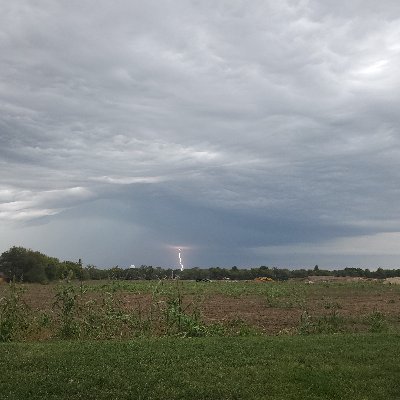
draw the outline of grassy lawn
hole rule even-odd
[[[0,398],[17,400],[30,399],[209,399],[322,399],[381,400],[400,399],[400,336],[387,334],[347,335],[322,336],[244,337],[169,338],[139,339],[131,341],[94,342],[62,341],[43,343],[0,343]]]

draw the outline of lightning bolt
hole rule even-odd
[[[182,264],[181,251],[182,251],[179,247],[178,249],[178,253],[179,263],[181,271],[185,270],[184,269],[183,262]]]

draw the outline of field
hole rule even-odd
[[[43,285],[36,284],[16,285],[13,299],[7,285],[0,285],[0,296],[10,301],[19,302],[20,319],[25,319],[25,331],[14,332],[18,340],[45,340],[63,335],[69,338],[97,339],[127,338],[141,336],[162,336],[174,334],[185,336],[202,336],[219,334],[266,334],[333,333],[400,332],[400,285],[387,285],[376,281],[322,282],[311,284],[300,282],[239,282],[223,281],[209,282],[165,281],[93,281],[82,285],[78,282]]]
[[[384,399],[400,399],[400,368],[400,285],[389,285],[376,281],[355,281],[330,282],[260,282],[118,281],[66,282],[46,285],[0,285],[0,339],[6,343],[0,343],[0,399],[11,399],[151,399]]]

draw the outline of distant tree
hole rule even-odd
[[[49,257],[42,253],[21,247],[16,247],[14,246],[7,251],[2,253],[0,257],[0,271],[4,273],[8,278],[12,279],[14,278],[20,281],[35,282],[43,282],[54,279],[57,274],[56,272],[59,264],[59,260],[53,257]]]
[[[376,270],[376,271],[374,275],[375,278],[381,279],[386,278],[386,274],[385,270],[380,267]]]
[[[125,279],[125,270],[121,268],[118,265],[108,270],[108,278],[114,280],[118,280]]]
[[[25,274],[24,277],[24,281],[29,282],[45,283],[49,280],[46,273],[46,269],[44,265],[35,263],[32,266]]]
[[[137,280],[144,279],[144,272],[143,267],[138,267],[140,268],[128,268],[126,271],[125,279],[132,280]]]
[[[299,270],[294,270],[290,271],[291,278],[305,278],[309,275],[307,270],[303,269],[297,269]]]
[[[86,270],[88,275],[88,279],[94,280],[98,280],[103,279],[107,276],[104,274],[105,270],[101,270],[96,267],[97,266],[91,265],[87,265]]]

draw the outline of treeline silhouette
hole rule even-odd
[[[309,276],[361,277],[382,279],[392,277],[400,277],[400,269],[389,269],[379,268],[374,271],[367,269],[350,267],[342,269],[332,270],[319,269],[318,265],[309,269],[294,269],[263,266],[245,269],[234,266],[230,268],[213,267],[209,268],[189,268],[182,271],[180,269],[156,267],[144,265],[136,268],[123,268],[116,266],[105,270],[92,265],[83,266],[80,260],[76,262],[72,261],[62,261],[58,259],[33,250],[14,246],[0,255],[0,277],[6,280],[14,279],[18,281],[45,283],[70,277],[81,280],[99,280],[106,279],[129,280],[146,280],[178,278],[185,280],[221,280],[225,279],[236,280],[251,280],[261,277],[271,278],[275,280],[287,280],[293,278],[305,278]]]

